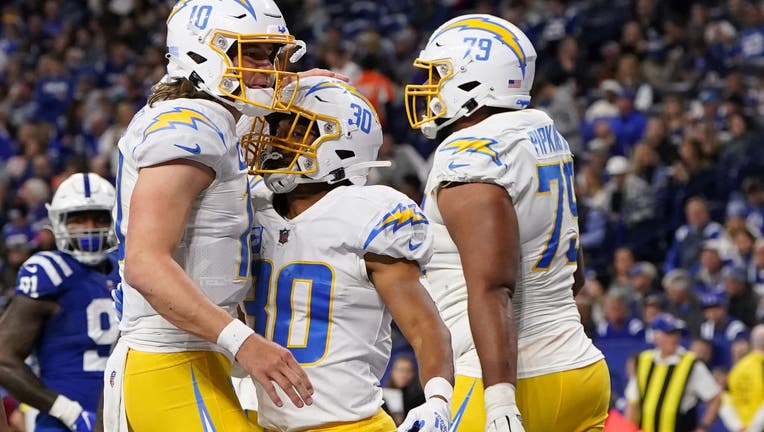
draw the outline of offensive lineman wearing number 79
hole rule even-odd
[[[546,113],[528,108],[537,54],[527,37],[515,25],[491,15],[466,15],[449,20],[435,31],[413,65],[426,71],[427,82],[406,86],[407,110],[411,125],[439,143],[425,190],[424,211],[434,230],[434,255],[426,269],[430,290],[452,335],[456,376],[452,406],[458,431],[544,431],[572,432],[602,430],[608,407],[609,377],[603,357],[584,333],[573,297],[583,282],[581,256],[577,248],[577,215],[573,185],[573,161],[569,146]]]

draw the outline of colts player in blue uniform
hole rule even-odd
[[[119,282],[118,265],[114,254],[109,253],[114,246],[111,211],[115,198],[115,188],[106,180],[92,173],[79,173],[71,176],[60,185],[48,207],[48,213],[56,239],[57,251],[38,252],[24,263],[18,274],[16,294],[0,320],[0,384],[21,401],[40,410],[35,427],[36,432],[91,431],[95,426],[95,413],[102,387],[103,372],[109,352],[119,333],[115,311],[112,306],[110,291]],[[25,358],[34,353],[39,363],[39,378],[25,363]]]

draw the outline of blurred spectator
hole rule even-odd
[[[745,270],[739,267],[733,266],[728,266],[723,271],[723,286],[729,298],[729,304],[728,309],[729,315],[742,321],[746,326],[751,327],[757,323],[757,310],[760,300],[759,296],[752,290],[747,281]]]
[[[615,250],[613,257],[612,273],[608,290],[609,292],[616,291],[627,292],[631,289],[629,271],[635,266],[636,262],[633,252],[627,247],[621,247]]]
[[[387,119],[390,112],[391,106],[394,96],[393,84],[389,77],[385,75],[378,70],[378,64],[379,60],[374,54],[368,54],[362,59],[360,64],[362,71],[355,81],[355,85],[369,100],[376,110],[380,118],[380,121],[383,127],[387,127]]]
[[[656,287],[657,271],[654,265],[649,262],[637,262],[628,272],[630,280],[631,289],[629,293],[631,303],[630,308],[632,312],[636,316],[640,317],[644,315],[645,302],[648,297],[653,295],[658,294]]]
[[[567,141],[574,155],[579,155],[583,151],[580,133],[580,120],[578,111],[569,107],[575,105],[573,90],[569,85],[557,85],[549,81],[539,79],[534,85],[537,89],[533,99],[534,107],[539,109],[545,112],[554,119],[555,125],[558,130]]]
[[[764,237],[757,240],[754,247],[754,252],[748,272],[748,281],[752,286],[755,293],[760,297],[764,297]]]
[[[709,341],[713,347],[713,355],[712,362],[707,364],[711,367],[720,366],[728,370],[732,365],[732,360],[731,355],[732,345],[736,340],[748,338],[746,326],[740,321],[729,317],[727,313],[726,294],[717,292],[704,294],[701,298],[701,303],[703,307],[703,313],[705,320],[701,325],[699,335],[703,339]]]
[[[405,418],[409,410],[416,407],[425,402],[424,394],[419,382],[416,366],[413,360],[409,357],[405,355],[399,355],[393,361],[390,374],[386,385],[384,394],[388,409],[396,424],[399,425]]]
[[[386,132],[383,136],[382,144],[379,150],[378,159],[392,162],[391,168],[376,170],[371,170],[369,174],[369,184],[383,184],[398,187],[406,175],[413,175],[418,179],[420,183],[425,181],[429,168],[426,162],[416,150],[410,145],[406,143],[397,143],[392,133]]]
[[[664,265],[664,273],[677,268],[692,269],[698,265],[700,252],[704,242],[711,239],[716,239],[723,235],[723,226],[711,220],[705,200],[699,197],[689,198],[685,206],[685,216],[686,224],[676,230],[671,248],[668,253]]]
[[[630,54],[624,54],[619,60],[616,78],[623,88],[623,90],[620,94],[622,101],[619,107],[619,114],[623,117],[630,116],[629,124],[633,129],[629,131],[628,136],[632,144],[640,138],[644,127],[641,123],[643,119],[642,115],[632,114],[632,110],[636,110],[640,112],[645,112],[652,107],[654,97],[652,86],[648,83],[644,81],[640,71],[638,58]],[[641,125],[642,130],[638,129]]]
[[[555,57],[548,60],[545,67],[540,74],[553,84],[560,86],[563,85],[568,86],[573,95],[577,95],[588,86],[587,67],[583,58],[582,58],[576,38],[570,36],[566,36],[558,43]]]
[[[616,240],[620,243],[625,243],[637,249],[650,240],[650,234],[654,234],[655,230],[650,223],[654,215],[654,207],[653,198],[648,185],[644,180],[631,173],[631,169],[628,160],[622,156],[613,156],[607,161],[606,170],[610,178],[605,187],[606,198],[605,203],[605,210],[609,213],[609,218],[615,231]]]
[[[694,294],[691,289],[691,279],[689,274],[686,270],[680,269],[676,269],[669,272],[663,277],[662,284],[666,295],[667,303],[665,310],[672,315],[684,321],[691,334],[696,334],[699,328],[702,318],[701,308]]]
[[[361,74],[361,70],[360,66],[351,60],[347,51],[342,46],[333,46],[326,49],[324,56],[327,65],[330,70],[348,77],[351,83],[355,83]]]
[[[645,331],[644,326],[641,320],[635,317],[630,313],[626,297],[621,293],[608,293],[605,298],[604,310],[605,320],[606,321],[597,326],[596,339],[620,339],[631,338],[639,340],[644,340]]]
[[[616,80],[610,79],[606,79],[601,82],[599,86],[599,93],[600,97],[593,102],[587,109],[585,115],[585,119],[588,123],[600,119],[610,119],[618,116],[618,109],[616,103],[618,96],[622,93],[623,89],[621,85]]]
[[[662,296],[658,295],[650,295],[645,299],[645,303],[643,315],[644,322],[646,329],[645,336],[646,342],[653,343],[654,339],[654,332],[652,328],[652,324],[659,315],[665,312],[664,307],[664,302]]]
[[[732,369],[729,374],[728,380],[730,403],[746,431],[759,431],[764,430],[764,376],[761,372],[764,368],[764,325],[758,325],[751,331],[751,345],[752,351],[740,360]]]
[[[722,282],[722,268],[724,263],[723,259],[724,251],[722,243],[719,239],[712,239],[704,242],[701,251],[699,263],[700,264],[695,275],[695,284],[694,289],[704,291],[710,291],[716,288]]]
[[[764,233],[764,187],[760,179],[755,177],[750,177],[743,180],[742,189],[744,194],[746,207],[746,223],[759,233]]]

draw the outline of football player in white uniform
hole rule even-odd
[[[314,405],[299,410],[291,406],[275,406],[258,382],[259,422],[267,430],[290,431],[396,431],[394,422],[382,409],[382,391],[379,381],[389,360],[391,345],[391,318],[394,318],[414,348],[418,359],[427,402],[411,411],[399,430],[448,431],[453,372],[450,336],[425,288],[418,282],[422,267],[431,256],[432,238],[427,220],[417,205],[401,193],[385,186],[364,186],[369,168],[390,164],[375,161],[382,142],[381,126],[372,105],[353,86],[330,78],[303,78],[294,96],[286,88],[284,98],[295,98],[289,113],[276,113],[254,123],[252,134],[245,138],[253,173],[262,174],[265,184],[274,194],[258,194],[255,199],[256,223],[253,234],[253,250],[257,254],[254,295],[245,305],[258,333],[289,349],[307,373],[315,388]]]
[[[523,431],[571,431],[602,430],[608,407],[609,377],[603,357],[584,333],[573,297],[583,280],[579,249],[572,156],[568,144],[545,113],[528,108],[536,58],[535,49],[522,31],[507,21],[490,15],[464,15],[446,22],[435,31],[413,64],[426,72],[426,83],[406,86],[406,108],[411,125],[439,143],[425,190],[424,212],[433,227],[434,255],[426,270],[426,278],[445,323],[450,327],[455,356],[456,380],[452,408],[459,431]]]
[[[154,88],[146,107],[137,113],[119,143],[117,201],[114,210],[121,262],[124,294],[122,336],[105,372],[105,428],[110,431],[135,431],[202,430],[249,431],[255,428],[244,414],[229,382],[233,356],[279,406],[285,394],[298,407],[311,404],[312,387],[306,375],[288,350],[260,336],[236,318],[236,308],[250,287],[250,232],[253,215],[246,176],[247,170],[236,132],[236,122],[243,114],[252,116],[288,107],[290,101],[279,97],[286,83],[297,80],[296,74],[285,72],[286,64],[304,51],[302,43],[289,34],[280,11],[272,0],[180,0],[167,19],[168,76]],[[285,391],[277,396],[274,383]]]

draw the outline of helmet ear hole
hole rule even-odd
[[[207,61],[207,59],[201,55],[197,53],[190,51],[186,53],[192,60],[198,64],[201,64]]]
[[[355,156],[355,152],[348,150],[337,149],[335,152],[340,159],[342,160],[354,157]]]
[[[481,84],[477,81],[471,81],[462,84],[458,86],[458,88],[466,92],[468,92],[480,85]]]

